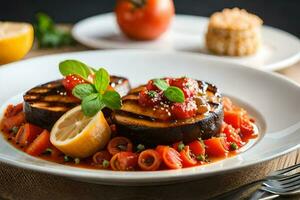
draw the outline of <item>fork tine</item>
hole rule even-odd
[[[280,181],[288,180],[289,179],[300,176],[300,172],[297,173],[289,175],[280,175],[267,177],[267,180]]]
[[[284,195],[299,194],[300,194],[300,185],[298,185],[287,189],[271,188],[264,186],[260,188],[261,190],[269,192],[275,194]]]
[[[263,185],[269,187],[269,188],[288,189],[298,185],[299,187],[300,185],[300,177],[297,177],[297,180],[292,180],[287,184],[282,184],[278,182],[279,183],[274,182],[276,183],[264,182]]]
[[[300,180],[300,174],[296,175],[298,176],[293,176],[289,179],[281,180],[279,181],[281,185],[284,185],[282,186],[287,185],[289,184],[297,181]]]
[[[283,175],[268,176],[265,178],[268,180],[284,180],[289,179],[293,177],[298,176],[300,173],[300,172],[297,173],[289,175],[287,175],[281,174]]]
[[[270,176],[274,176],[281,175],[296,169],[300,167],[300,163],[297,164],[280,170],[278,170],[274,172],[270,173]]]

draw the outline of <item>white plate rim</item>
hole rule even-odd
[[[184,174],[185,169],[180,170],[184,173],[179,174],[175,173],[165,175],[161,174],[157,177],[148,176],[154,172],[113,172],[115,176],[106,176],[102,173],[100,178],[94,170],[83,170],[77,171],[75,175],[74,172],[67,170],[67,169],[71,167],[64,167],[66,170],[62,171],[58,169],[49,168],[32,164],[33,163],[21,163],[7,157],[0,152],[0,161],[8,164],[14,166],[55,175],[65,176],[72,178],[81,179],[101,180],[102,183],[107,184],[116,184],[117,181],[119,184],[126,183],[133,183],[155,181],[159,181],[163,180],[166,181],[179,180],[183,178],[195,179],[196,178],[209,176],[222,173],[226,173],[252,166],[284,155],[299,148],[300,144],[299,145],[290,148],[268,157],[252,163],[237,167],[232,167],[225,170],[214,171],[207,173],[201,173],[201,171],[194,173]],[[58,56],[70,56],[83,54],[96,53],[100,53],[104,51],[81,51],[83,52],[68,53],[58,54],[38,57],[5,65],[1,66],[0,70],[5,68],[12,67],[15,65],[19,65],[30,60],[49,59]],[[257,70],[247,67],[241,65],[233,64],[239,68],[244,68],[244,70],[254,70],[262,74],[275,77],[289,84],[300,88],[299,84],[281,75]],[[165,54],[181,54],[190,56],[201,57],[204,59],[214,61],[214,59],[204,57],[198,54],[193,53],[181,52],[157,52],[150,50],[138,50],[139,52],[143,52]],[[123,51],[125,50],[107,50],[106,53],[112,52]],[[136,50],[126,50],[125,51],[133,52]],[[23,151],[24,156],[28,156]],[[16,151],[20,150],[15,149]]]

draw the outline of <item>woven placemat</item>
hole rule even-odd
[[[203,179],[187,182],[157,186],[131,186],[112,186],[81,182],[58,176],[46,174],[18,168],[1,163],[0,164],[0,196],[2,199],[21,200],[27,199],[34,200],[41,200],[64,199],[68,200],[77,199],[118,200],[162,200],[166,199],[179,200],[194,200],[207,199],[231,189],[236,188],[243,184],[262,178],[268,173],[274,170],[271,166],[276,166],[279,160],[273,160],[256,166],[239,170],[232,173],[210,177]],[[295,197],[291,199],[300,199],[300,197]],[[247,197],[249,193],[242,196]]]
[[[238,187],[239,185],[252,180],[261,178],[264,175],[255,172],[260,171],[265,171],[265,165],[261,165],[247,170],[244,170],[223,176],[216,176],[201,180],[170,185],[137,187],[119,186],[110,186],[87,183],[76,181],[66,178],[17,168],[1,163],[0,168],[0,181],[1,185],[0,190],[0,196],[4,199],[22,200],[25,199],[35,200],[62,199],[97,199],[101,200],[108,199],[115,199],[134,200],[139,199],[148,200],[153,199],[157,200],[168,199],[176,200],[191,199],[205,199],[225,190],[230,186],[233,187]],[[245,174],[251,174],[249,176]]]

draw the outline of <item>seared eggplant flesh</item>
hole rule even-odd
[[[218,135],[221,129],[223,118],[223,109],[221,97],[216,86],[202,81],[198,81],[199,86],[201,93],[201,103],[205,109],[200,109],[196,116],[191,118],[178,120],[171,119],[167,121],[160,118],[154,108],[141,106],[138,101],[139,97],[139,92],[145,88],[145,86],[141,86],[130,91],[129,94],[123,97],[123,105],[121,109],[113,112],[113,121],[117,127],[118,133],[132,139],[135,143],[139,143],[151,146],[162,144],[169,145],[179,141],[187,143],[198,138],[207,139]]]
[[[62,79],[43,84],[31,89],[32,90],[27,91],[23,97],[24,101],[24,105],[25,117],[27,121],[40,127],[50,130],[56,121],[66,112],[72,108],[80,104],[80,100],[74,97],[68,95],[62,83]],[[130,90],[130,86],[129,81],[125,78],[115,76],[111,76],[111,81],[110,85],[122,96],[126,95]]]

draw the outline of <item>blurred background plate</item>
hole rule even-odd
[[[73,35],[76,40],[86,46],[97,49],[155,49],[171,51],[178,50],[199,53],[216,59],[222,61],[226,61],[253,67],[263,70],[271,71],[287,67],[297,62],[300,58],[300,42],[298,38],[284,31],[264,25],[262,29],[263,44],[262,48],[253,56],[240,57],[220,56],[213,55],[206,50],[204,40],[205,33],[207,28],[208,18],[195,16],[183,15],[176,15],[176,16],[168,32],[166,33],[159,39],[154,41],[133,41],[128,39],[120,32],[116,23],[114,15],[111,13],[107,13],[87,18],[77,23],[72,30]]]

